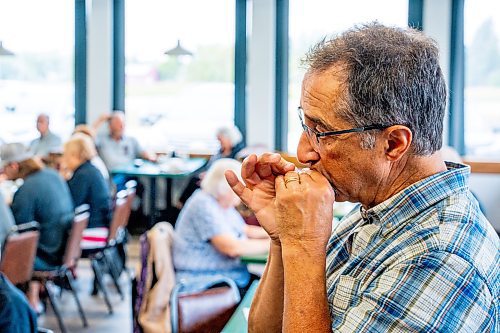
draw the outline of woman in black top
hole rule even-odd
[[[88,204],[90,208],[89,224],[83,235],[82,248],[95,247],[105,244],[111,217],[111,199],[108,186],[101,173],[90,161],[96,154],[96,150],[91,140],[88,136],[78,133],[72,136],[66,144],[65,142],[62,163],[67,181],[73,200],[74,206],[77,207],[83,204]],[[87,246],[89,242],[93,245]]]
[[[237,159],[237,155],[245,146],[242,134],[236,126],[225,126],[219,128],[216,133],[217,140],[219,141],[220,147],[219,151],[214,155],[210,159],[198,175],[192,177],[186,186],[179,199],[180,206],[183,206],[187,199],[192,195],[194,191],[200,187],[200,182],[206,172],[213,162],[222,158],[226,158]]]

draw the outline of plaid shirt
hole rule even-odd
[[[327,250],[327,290],[333,332],[500,332],[499,313],[499,255],[500,243],[497,234],[481,212],[476,200],[467,187],[469,168],[462,165],[448,163],[448,170],[415,183],[384,202],[368,210],[355,209],[334,228]]]

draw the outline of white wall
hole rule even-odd
[[[253,0],[252,4],[251,31],[248,40],[248,45],[247,54],[248,58],[247,69],[247,110],[246,114],[247,128],[247,144],[251,145],[262,144],[273,150],[275,142],[274,126],[275,120],[275,79],[274,79],[275,67],[275,0]]]
[[[92,0],[87,12],[87,112],[87,123],[91,124],[101,113],[110,113],[112,106],[112,98],[113,94],[112,89],[112,49],[113,45],[112,34],[112,0]]]
[[[438,43],[440,51],[440,63],[442,71],[446,81],[447,86],[449,86],[450,60],[451,13],[451,0],[427,0],[424,2],[423,29],[425,34],[433,38]],[[449,102],[449,95],[448,100],[444,124],[443,138],[445,143],[447,143],[448,137]]]
[[[471,174],[469,185],[471,190],[476,196],[482,205],[486,216],[497,231],[500,231],[500,175],[492,174]]]
[[[440,64],[448,86],[449,85],[450,67],[450,52],[451,20],[451,0],[426,0],[424,4],[424,15],[423,22],[424,32],[438,42],[440,50]],[[471,189],[481,202],[485,211],[487,217],[495,228],[500,231],[500,175],[490,174],[472,174],[469,183]],[[447,109],[444,127],[444,142],[447,143],[448,135],[448,125],[449,109]]]

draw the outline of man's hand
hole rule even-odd
[[[328,181],[323,175],[316,171],[305,169],[299,173],[294,171],[286,173],[286,175],[276,177],[276,222],[281,243],[296,244],[302,244],[311,249],[310,245],[313,244],[320,250],[325,248],[331,233],[332,227],[334,192]]]
[[[275,220],[275,199],[276,197],[275,184],[276,177],[284,174],[295,169],[295,164],[286,161],[278,154],[265,153],[259,157],[253,154],[247,157],[242,164],[242,168],[241,175],[245,183],[245,185],[240,182],[235,174],[231,171],[226,171],[225,175],[228,182],[232,189],[240,198],[255,214],[259,222],[269,235],[273,241],[279,241]]]

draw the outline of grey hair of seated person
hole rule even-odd
[[[223,136],[229,139],[230,142],[232,147],[236,146],[238,144],[242,141],[243,137],[239,129],[235,126],[224,126],[220,128],[217,131],[216,135],[219,136]]]
[[[233,159],[225,158],[221,158],[223,159],[216,160],[211,166],[206,173],[200,185],[201,189],[211,195],[217,199],[221,196],[232,190],[226,180],[224,174],[226,170],[230,170],[234,172],[242,182],[241,175],[241,162]]]
[[[111,118],[115,118],[116,117],[122,119],[120,120],[125,120],[125,115],[124,111],[118,110],[113,110],[111,114]]]

